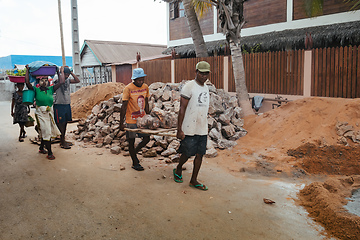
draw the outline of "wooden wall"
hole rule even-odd
[[[249,54],[243,54],[244,68],[245,70],[246,84],[248,88],[248,92],[255,93],[275,94],[298,95],[303,95],[303,82],[304,50],[298,50],[296,51],[286,51]],[[231,60],[229,57],[229,92],[235,92],[235,85]]]
[[[260,1],[246,1],[244,4],[244,15],[246,23],[244,27],[245,28],[253,27],[271,24],[277,23],[286,22],[286,0],[264,0]]]
[[[190,38],[191,36],[189,29],[188,24],[186,17],[179,17],[181,18],[170,19],[169,22],[170,36],[170,40],[176,40],[186,38]],[[213,19],[213,10],[208,10],[210,11],[205,14],[204,14],[202,18],[199,20],[201,29],[202,29],[203,35],[207,35],[212,34],[214,33],[213,28],[214,24]]]
[[[171,61],[169,60],[157,60],[155,61],[139,62],[139,67],[144,69],[145,74],[147,74],[147,76],[145,80],[147,85],[149,85],[155,82],[165,82],[163,83],[171,82]]]
[[[312,90],[311,95],[315,96],[330,97],[359,98],[360,96],[360,47],[348,47],[316,49],[313,50],[312,81]]]
[[[98,66],[96,67],[92,67],[88,68],[84,67],[81,68],[82,72],[82,80],[81,85],[84,86],[92,85],[96,84],[100,84],[110,82],[112,82],[111,67],[102,66]]]
[[[323,7],[323,15],[327,15],[332,14],[344,12],[348,11],[351,8],[350,5],[346,5],[343,0],[324,0]],[[293,20],[295,20],[307,18],[305,11],[304,2],[303,0],[293,0]]]
[[[116,67],[116,82],[120,82],[126,85],[130,83],[131,83],[132,69],[132,65],[130,64],[125,64],[117,66]]]
[[[224,87],[224,79],[223,74],[224,76],[223,65],[224,57],[222,56],[215,56],[217,57],[200,58],[196,58],[176,59],[175,62],[175,82],[178,83],[182,81],[183,80],[191,80],[195,78],[196,72],[195,68],[197,63],[204,60],[208,62],[210,64],[211,68],[211,72],[209,78],[209,80],[217,87],[215,88],[219,88],[223,89]]]
[[[90,47],[86,46],[85,47],[82,53],[81,58],[81,66],[84,67],[88,67],[99,66],[101,65],[98,61],[93,53],[89,48]]]

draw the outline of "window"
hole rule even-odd
[[[169,15],[170,19],[175,19],[181,17],[185,17],[185,13],[184,6],[182,2],[183,1],[174,1],[169,4]]]
[[[179,17],[185,17],[185,12],[183,2],[179,2],[179,8],[178,9],[179,13]]]

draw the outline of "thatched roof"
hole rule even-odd
[[[248,51],[258,45],[260,45],[259,51],[276,51],[288,49],[305,49],[305,39],[306,33],[311,33],[313,41],[313,48],[335,47],[339,46],[360,45],[360,21],[351,22],[321,26],[272,32],[264,34],[250,36],[241,38],[241,44],[243,48]],[[218,40],[220,41],[206,42],[207,48],[210,55],[213,55],[216,51],[218,55],[226,53],[227,40]],[[173,48],[179,56],[186,57],[195,56],[194,44],[189,44],[187,45],[178,46],[169,48],[163,53],[170,53]]]

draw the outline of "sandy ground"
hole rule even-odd
[[[297,193],[309,180],[304,179],[265,177],[228,170],[225,159],[233,150],[226,150],[228,154],[222,154],[216,158],[204,160],[199,179],[210,188],[207,192],[191,188],[187,185],[192,169],[192,162],[187,163],[184,173],[185,182],[181,184],[173,182],[172,170],[176,164],[164,164],[154,159],[144,159],[142,163],[146,170],[142,172],[137,172],[130,168],[130,159],[121,155],[112,155],[109,150],[92,147],[85,147],[77,141],[71,150],[61,149],[57,144],[53,144],[53,149],[56,160],[50,161],[37,152],[37,145],[31,144],[28,139],[37,136],[33,128],[26,129],[28,137],[22,144],[17,141],[19,127],[13,124],[10,114],[10,102],[0,102],[0,126],[0,239],[188,239],[322,239],[326,238],[322,235],[323,228],[309,218],[303,207],[296,205]],[[263,203],[263,197],[275,200],[275,204],[270,205]],[[120,171],[120,166],[124,166],[126,170]],[[73,123],[68,130],[75,129]]]

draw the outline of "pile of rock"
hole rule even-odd
[[[208,121],[209,134],[206,157],[215,157],[217,154],[217,149],[225,149],[230,148],[236,145],[236,140],[243,136],[247,133],[243,127],[242,110],[238,105],[236,97],[230,95],[222,89],[216,89],[213,84],[208,84],[210,92],[210,103]],[[118,154],[122,151],[128,151],[128,144],[125,137],[125,132],[120,130],[120,110],[122,103],[122,93],[93,107],[91,115],[79,122],[78,129],[74,131],[76,138],[80,141],[93,143],[98,147],[104,147],[109,148],[112,153]],[[177,117],[180,106],[180,91],[185,82],[174,84],[156,82],[150,85],[149,88],[151,95],[149,99],[150,115],[159,119],[159,126],[162,128],[173,128],[177,126]],[[180,143],[176,137],[151,135],[151,140],[142,151],[143,157],[153,157],[160,156],[168,162],[174,162],[178,160],[179,156],[177,153]]]
[[[338,143],[347,146],[349,146],[348,139],[355,143],[360,143],[360,131],[356,131],[354,127],[353,126],[348,124],[348,122],[343,122],[337,121],[335,128],[338,136]]]

